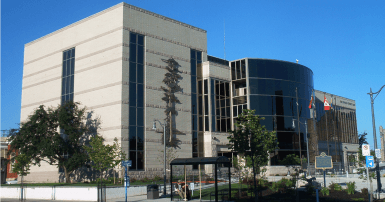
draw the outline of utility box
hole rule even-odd
[[[155,184],[151,184],[153,185],[147,185],[147,199],[159,199],[159,186]]]

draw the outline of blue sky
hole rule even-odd
[[[211,0],[203,1],[199,0],[193,1],[178,0],[172,1],[129,0],[125,2],[142,8],[186,23],[207,30],[208,54],[218,57],[224,58],[224,21],[226,25],[226,59],[231,60],[248,57],[276,59],[294,62],[297,58],[300,64],[307,66],[314,72],[314,83],[316,89],[356,100],[358,129],[359,133],[366,131],[371,148],[373,148],[373,135],[369,93],[371,87],[377,92],[385,82],[385,1],[333,1],[325,0],[311,1],[281,0],[271,1],[267,0],[259,1],[217,1]],[[1,2],[1,130],[17,127],[20,120],[21,92],[22,81],[24,44],[34,40],[121,2],[117,0],[54,0],[30,0],[18,1],[6,0]],[[378,128],[381,124],[385,128],[385,88],[375,100],[375,111],[378,142],[380,136]]]

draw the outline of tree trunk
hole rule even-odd
[[[253,176],[254,188],[255,201],[257,202],[258,200],[257,190],[256,181],[256,172],[255,168],[254,157],[252,157],[253,172]]]
[[[70,183],[70,173],[68,172],[66,167],[64,165],[63,167],[65,175],[66,183]]]
[[[170,110],[169,114],[170,112],[169,118],[170,116],[170,132],[169,141],[171,144],[172,140],[172,135],[173,137],[172,130],[173,130],[172,123],[172,113]],[[172,104],[170,104],[171,106],[169,107],[172,107]]]

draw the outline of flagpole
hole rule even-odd
[[[329,152],[329,145],[328,130],[327,113],[328,110],[326,110],[324,109],[326,116],[326,131],[327,145],[327,149],[328,157],[330,155]],[[325,93],[324,95],[324,98],[326,99]],[[326,100],[325,101],[324,99],[324,104],[325,106],[325,102]]]
[[[314,105],[313,114],[313,123],[314,127],[315,137],[317,137],[317,141],[316,142],[318,143],[317,131],[316,126],[316,118],[315,120],[316,112],[316,103],[315,92],[313,88],[313,96],[314,100],[313,107]],[[317,143],[317,147],[318,149],[318,145]],[[315,154],[317,151],[316,149]],[[315,160],[314,161],[315,163]]]

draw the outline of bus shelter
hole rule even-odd
[[[210,164],[214,164],[215,166],[214,172],[215,190],[215,201],[218,202],[218,184],[217,180],[218,176],[217,172],[218,168],[218,164],[222,164],[226,167],[228,167],[229,190],[228,192],[229,196],[228,197],[230,201],[231,197],[231,175],[230,171],[231,163],[229,159],[227,157],[223,156],[218,156],[220,157],[209,157],[187,158],[177,158],[170,162],[170,171],[171,197],[171,201],[173,201],[173,183],[172,185],[173,179],[173,174],[172,176],[173,171],[172,166],[177,165],[184,165],[185,181],[185,188],[187,184],[186,175],[186,165],[198,165],[199,169],[199,178],[200,178],[201,174],[201,170],[200,165]],[[201,179],[199,179],[200,183],[201,185]],[[200,195],[201,193],[201,188],[200,190]],[[186,201],[186,196],[185,199]]]

